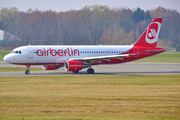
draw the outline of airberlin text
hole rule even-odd
[[[37,55],[40,56],[50,56],[48,55],[55,56],[77,56],[75,55],[79,56],[80,54],[78,49],[74,49],[74,51],[71,47],[70,50],[67,46],[67,49],[63,50],[61,49],[55,50],[57,49],[52,49],[50,48],[46,50],[45,48],[41,49],[38,49],[36,52]]]

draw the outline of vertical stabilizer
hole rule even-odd
[[[158,39],[158,38],[160,31],[162,20],[162,18],[155,18],[147,28],[145,31],[137,41],[134,45],[134,46],[138,46],[151,47],[156,47]]]

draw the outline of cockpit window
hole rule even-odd
[[[23,53],[20,51],[13,51],[10,53],[21,54]]]

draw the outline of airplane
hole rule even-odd
[[[156,47],[161,26],[162,22],[162,18],[155,18],[146,29],[142,35],[140,37],[134,44],[130,45],[75,45],[32,45],[19,47],[14,49],[11,53],[7,54],[4,58],[4,62],[5,61],[11,64],[21,65],[25,65],[27,69],[24,74],[30,74],[30,73],[29,69],[31,65],[43,65],[43,69],[48,70],[54,70],[64,66],[64,67],[66,71],[70,71],[74,73],[77,73],[84,68],[88,68],[87,71],[88,74],[94,74],[94,70],[91,66],[95,65],[104,64],[116,64],[133,61],[136,60],[155,55],[161,53],[165,51],[165,49],[160,47]]]

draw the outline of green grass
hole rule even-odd
[[[0,72],[5,72],[18,71],[25,71],[26,69],[27,68],[15,67],[0,67]],[[30,68],[30,71],[42,71],[44,69],[34,68]]]
[[[151,119],[155,120],[164,119],[174,119],[172,120],[180,119],[180,75],[147,75],[141,76],[111,75],[87,76],[44,76],[42,77],[38,76],[34,77],[30,76],[26,77],[0,77],[0,119],[5,120],[19,120],[23,118],[26,120],[54,120],[71,119],[94,120],[100,120],[139,119]]]
[[[8,50],[6,51],[0,50],[0,61],[5,61],[3,59],[5,55],[6,55],[12,51]]]
[[[157,63],[180,63],[180,52],[165,52],[160,54],[159,54],[149,57],[135,61],[133,62],[151,62],[154,63],[152,62]]]

